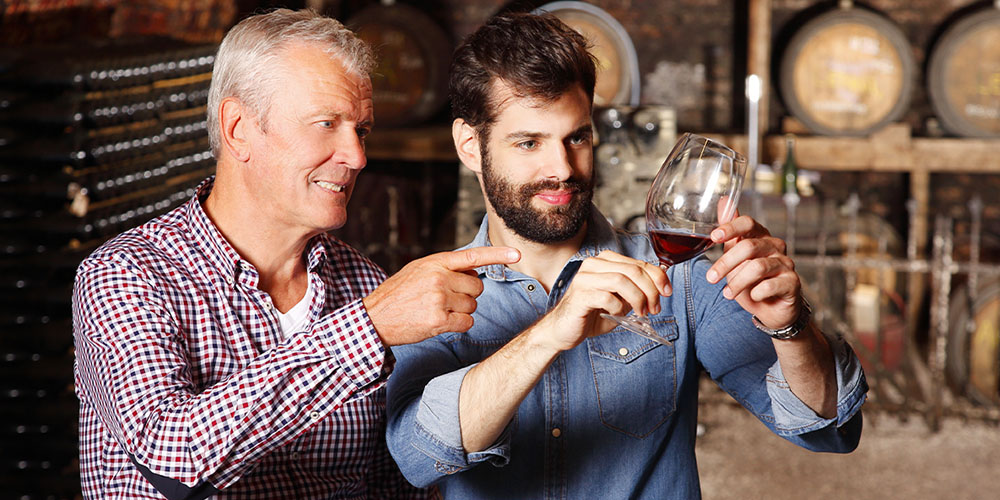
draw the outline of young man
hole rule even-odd
[[[142,498],[424,498],[427,494],[406,484],[384,446],[384,384],[395,362],[387,346],[418,341],[441,332],[469,329],[482,283],[464,272],[481,264],[517,261],[511,249],[436,254],[410,264],[389,280],[371,261],[325,233],[347,222],[347,205],[357,176],[366,163],[363,140],[373,123],[370,49],[337,21],[305,11],[278,10],[244,20],[227,34],[216,59],[208,107],[210,139],[217,162],[217,176],[207,180],[187,204],[105,244],[80,265],[75,288],[76,391],[80,400],[81,477],[84,497],[97,499]]]
[[[607,498],[692,499],[700,496],[694,451],[699,373],[703,370],[778,435],[809,449],[838,452],[853,451],[861,435],[861,407],[867,388],[857,358],[841,339],[825,337],[811,322],[791,260],[784,253],[784,244],[749,217],[739,217],[711,234],[726,250],[716,264],[702,258],[662,271],[646,236],[615,231],[590,203],[594,183],[590,121],[595,67],[581,36],[552,17],[512,15],[495,18],[468,38],[457,51],[452,69],[453,136],[460,160],[478,175],[489,211],[471,248],[505,245],[519,249],[523,258],[516,264],[483,266],[476,269],[485,286],[469,333],[450,333],[397,349],[396,376],[389,381],[388,446],[406,478],[418,486],[437,484],[446,498]],[[599,313],[624,314],[631,310],[648,317],[670,344],[660,344],[615,327]],[[787,333],[771,339],[761,330]]]

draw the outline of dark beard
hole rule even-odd
[[[483,182],[487,198],[502,221],[513,231],[521,237],[531,241],[544,244],[565,241],[577,235],[590,214],[594,183],[593,176],[589,179],[571,178],[564,182],[549,180],[516,186],[493,171],[488,151],[481,151]],[[576,191],[569,203],[544,212],[538,210],[531,206],[531,200],[540,190],[570,189]]]

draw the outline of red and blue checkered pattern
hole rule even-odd
[[[191,488],[207,482],[222,492],[216,498],[425,498],[426,494],[407,485],[385,448],[385,382],[394,360],[379,340],[361,300],[386,278],[381,269],[351,248],[327,234],[313,238],[306,253],[310,279],[317,292],[310,307],[311,329],[283,338],[268,295],[256,288],[259,276],[251,264],[240,257],[211,222],[199,203],[213,185],[209,178],[190,202],[103,245],[79,266],[73,300],[76,353],[76,391],[80,401],[80,452],[82,488],[86,498],[164,498],[138,470],[136,462],[156,475]]]

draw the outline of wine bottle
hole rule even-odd
[[[797,184],[798,170],[794,154],[795,144],[795,137],[791,134],[785,135],[786,143],[786,156],[782,168],[780,183],[780,194],[798,194]]]

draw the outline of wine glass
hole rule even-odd
[[[718,142],[692,133],[685,133],[679,139],[657,172],[646,198],[646,228],[654,250],[663,269],[698,256],[712,246],[710,234],[721,223],[729,222],[735,214],[746,170],[745,156]],[[617,316],[602,314],[628,330],[655,341],[665,344],[671,343],[656,332],[648,318],[635,315]]]

